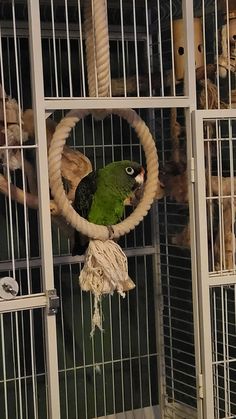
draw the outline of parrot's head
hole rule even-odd
[[[138,163],[134,162],[129,162],[132,164],[125,168],[126,174],[130,177],[131,177],[134,183],[132,187],[132,191],[133,191],[142,186],[144,182],[145,171],[143,167]]]
[[[124,195],[127,195],[134,191],[138,188],[141,187],[144,182],[144,178],[145,172],[143,167],[139,163],[132,161],[126,160],[121,161],[117,161],[109,164],[105,167],[107,174],[115,187],[120,191],[124,191]]]

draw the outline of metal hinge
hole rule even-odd
[[[195,161],[194,157],[191,157],[190,164],[190,177],[191,183],[195,183]]]
[[[203,376],[204,375],[200,374],[198,376],[198,394],[199,398],[203,399]]]
[[[60,300],[57,294],[57,293],[56,289],[50,289],[52,290],[47,290],[47,298],[48,302],[47,307],[48,311],[48,315],[53,315],[57,314],[58,309],[60,305]]]

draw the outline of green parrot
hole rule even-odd
[[[125,201],[130,198],[139,187],[141,187],[144,181],[144,169],[139,163],[127,160],[111,162],[103,168],[92,172],[82,179],[77,187],[73,204],[74,209],[84,218],[95,224],[108,226],[109,228],[121,220],[124,213]],[[80,255],[84,253],[88,244],[88,239],[83,236],[77,231],[75,231],[74,240],[74,246],[72,251],[72,255]]]

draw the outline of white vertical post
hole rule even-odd
[[[42,268],[44,291],[46,291],[54,288],[52,246],[50,208],[48,171],[47,148],[47,144],[45,124],[44,90],[43,81],[42,51],[41,40],[39,0],[28,0],[29,29],[30,41],[31,74],[32,80],[32,94],[34,115],[35,133],[38,145],[37,162],[39,205],[40,229],[41,246]],[[55,315],[48,315],[45,308],[45,321],[46,349],[47,367],[49,415],[51,419],[60,419],[59,383],[58,374],[57,344],[56,331],[56,320]]]
[[[199,419],[203,419],[203,407],[202,400],[200,396],[199,382],[202,371],[201,361],[200,332],[199,309],[198,298],[199,300],[198,289],[198,276],[196,238],[196,216],[194,191],[193,148],[193,143],[195,140],[192,128],[192,118],[191,120],[192,111],[196,109],[197,104],[196,95],[196,81],[195,58],[195,53],[194,26],[193,1],[183,0],[183,6],[184,30],[187,35],[185,39],[185,70],[184,85],[185,93],[189,98],[189,107],[185,110],[186,132],[187,143],[188,179],[189,209],[189,214],[191,249],[192,290],[193,300],[194,332],[195,353],[196,373],[197,397],[197,414]]]
[[[182,8],[183,8],[184,32],[186,34],[185,41],[185,49],[184,47],[185,55],[185,62],[184,85],[184,94],[189,97],[189,105],[192,109],[196,109],[196,82],[195,59],[195,55],[194,48],[195,44],[194,39],[194,27],[193,4],[193,0],[183,0]]]
[[[195,111],[193,114],[193,131],[195,139],[194,143],[196,176],[195,182],[196,188],[196,198],[195,202],[196,216],[196,242],[197,246],[196,250],[197,254],[198,291],[199,295],[199,316],[201,361],[203,384],[203,418],[214,418],[213,387],[212,358],[211,325],[211,316],[210,299],[209,276],[208,250],[207,227],[206,202],[205,167],[204,152],[203,129],[203,115],[201,111]]]

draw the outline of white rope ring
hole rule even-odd
[[[97,225],[89,222],[78,214],[74,209],[66,196],[61,175],[61,157],[63,148],[71,130],[79,120],[87,116],[90,112],[87,110],[72,110],[63,118],[57,126],[50,145],[49,154],[49,180],[52,195],[61,213],[65,218],[74,228],[90,238],[94,239],[107,240],[110,236],[106,226]],[[149,210],[156,194],[158,183],[158,158],[155,143],[149,130],[145,123],[135,111],[131,109],[114,109],[106,111],[108,113],[118,115],[126,120],[134,129],[143,147],[146,159],[147,173],[147,180],[145,184],[144,193],[142,198],[135,210],[123,221],[113,226],[114,232],[113,238],[118,238],[134,229],[142,220]]]

